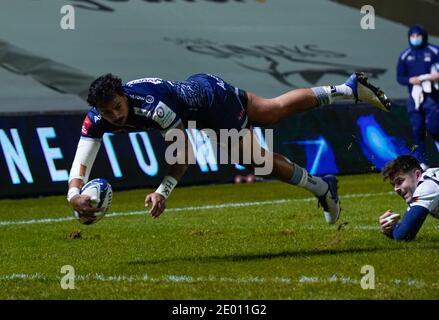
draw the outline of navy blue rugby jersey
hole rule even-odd
[[[127,82],[123,87],[123,91],[128,98],[129,114],[127,121],[123,127],[114,126],[103,118],[96,107],[92,107],[85,117],[82,127],[81,136],[100,140],[105,132],[128,132],[158,130],[164,132],[167,130],[175,127],[182,122],[186,125],[188,120],[191,120],[203,122],[203,110],[209,106],[208,95],[205,88],[195,81],[183,81],[179,82],[169,81],[158,78],[144,78]]]

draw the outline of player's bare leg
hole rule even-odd
[[[306,111],[319,106],[318,100],[311,89],[295,89],[275,98],[269,99],[260,97],[252,93],[248,92],[247,114],[251,122],[259,124],[263,126],[269,126],[279,122],[281,120],[295,113]]]
[[[263,126],[268,126],[273,125],[293,114],[309,110],[320,106],[327,105],[340,100],[363,101],[372,105],[385,111],[389,111],[391,107],[390,103],[383,91],[369,83],[364,73],[354,73],[343,84],[336,86],[324,86],[305,89],[301,89],[293,90],[274,98],[270,99],[263,98],[251,93],[247,93],[248,102],[247,105],[247,112],[250,122]],[[312,176],[303,168],[293,163],[281,155],[277,154],[273,154],[273,171],[272,175],[285,182],[300,186],[308,190],[317,196],[321,205],[323,206],[325,217],[328,223],[335,223],[339,217],[340,211],[340,206],[337,191],[337,180],[335,176],[329,175],[321,178]]]
[[[330,104],[336,101],[363,101],[383,110],[389,111],[391,107],[390,103],[383,91],[369,83],[366,77],[363,73],[355,73],[343,84],[335,86],[324,86],[305,89],[299,89],[293,90],[274,98],[269,99],[260,97],[250,92],[247,93],[248,100],[247,107],[247,113],[251,122],[264,126],[272,125],[289,116],[295,113],[306,111],[321,106]]]
[[[325,218],[328,224],[333,224],[338,220],[340,212],[340,206],[337,194],[337,179],[333,176],[326,176],[322,178],[310,175],[306,170],[280,154],[268,151],[262,148],[258,142],[257,138],[252,132],[250,139],[242,139],[239,146],[240,159],[244,159],[243,154],[252,155],[251,164],[245,163],[240,163],[252,170],[259,166],[263,166],[266,164],[257,164],[253,157],[255,151],[251,148],[257,148],[256,152],[260,154],[262,159],[272,159],[273,163],[271,175],[281,181],[304,188],[312,193],[318,198],[319,204],[323,207]]]

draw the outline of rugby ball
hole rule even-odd
[[[99,178],[90,181],[81,188],[80,195],[88,195],[91,199],[91,203],[94,208],[100,208],[103,210],[101,211],[90,214],[82,214],[74,210],[74,215],[77,220],[82,224],[89,225],[97,222],[103,218],[110,207],[112,202],[112,188],[110,184],[104,179]]]
[[[399,218],[398,219],[400,218],[400,214],[396,213],[395,213],[393,214],[392,214],[384,219],[386,221],[386,225],[394,222],[395,220],[395,219]]]

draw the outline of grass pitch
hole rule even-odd
[[[84,226],[73,220],[64,196],[19,200],[0,200],[0,299],[439,299],[439,229],[437,220],[428,217],[416,240],[410,243],[390,241],[378,232],[377,217],[389,207],[402,214],[406,205],[377,174],[339,177],[342,215],[336,226],[327,225],[315,199],[301,189],[276,182],[261,182],[253,184],[186,187],[177,188],[169,199],[167,210],[158,220],[142,213],[144,196],[152,190],[115,191],[112,207],[106,217],[95,225]],[[70,264],[75,270],[74,290],[61,289],[61,267]],[[375,274],[375,289],[363,290],[361,268],[366,265],[373,266]]]

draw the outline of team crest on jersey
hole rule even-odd
[[[170,126],[175,118],[176,118],[176,115],[173,110],[169,108],[166,104],[160,101],[154,111],[153,116],[152,114],[152,119],[160,125],[164,129]]]

